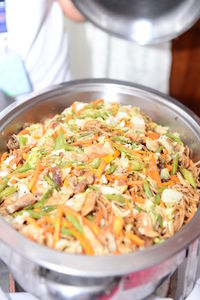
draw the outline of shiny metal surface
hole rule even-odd
[[[107,32],[126,39],[134,41],[142,45],[158,43],[170,40],[178,36],[190,28],[200,16],[200,0],[121,0],[123,1],[115,0],[73,0],[73,2],[85,17],[97,26]]]
[[[117,289],[122,286],[134,293],[134,299],[141,299],[150,293],[156,288],[163,278],[172,273],[184,259],[189,245],[200,236],[199,224],[200,220],[200,209],[191,221],[191,222],[183,227],[177,234],[162,244],[134,253],[125,255],[104,257],[92,257],[62,253],[42,246],[31,241],[22,236],[7,224],[4,220],[0,217],[0,255],[14,273],[16,278],[23,287],[30,292],[44,299],[58,299],[94,299],[100,294],[105,292],[109,293],[111,289]],[[9,135],[19,130],[25,122],[36,122],[60,112],[67,106],[78,100],[86,102],[102,97],[107,101],[112,101],[139,106],[156,121],[169,126],[181,133],[181,137],[193,150],[193,159],[197,161],[200,157],[200,123],[197,117],[185,107],[176,101],[156,91],[133,84],[105,79],[75,81],[62,84],[40,94],[36,94],[26,101],[18,104],[13,104],[0,114],[0,151],[4,150]],[[144,291],[138,294],[137,290]]]

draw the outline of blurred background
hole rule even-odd
[[[65,18],[65,25],[69,34],[70,54],[70,60],[72,75],[73,79],[96,77],[105,77],[133,82],[145,85],[171,95],[200,115],[200,21],[197,22],[190,30],[171,41],[155,45],[141,46],[135,43],[123,39],[117,38],[102,31],[90,23],[80,24],[75,23]]]

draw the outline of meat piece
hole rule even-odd
[[[89,191],[87,195],[82,207],[82,211],[81,211],[83,216],[86,216],[87,215],[94,210],[96,202],[97,201],[99,197],[99,193],[98,193],[94,191]]]
[[[83,127],[83,130],[96,130],[102,127],[100,126],[102,125],[100,121],[96,120],[90,120],[86,122]]]
[[[158,166],[159,171],[164,168],[165,168],[165,159],[164,161],[163,157],[159,156],[158,159],[157,168]]]
[[[88,160],[88,159],[87,155],[83,153],[79,153],[74,151],[69,151],[65,153],[65,157],[66,161],[75,161],[84,162]]]
[[[68,180],[70,188],[72,188],[75,194],[77,194],[83,192],[84,192],[88,185],[89,185],[93,184],[94,180],[94,175],[90,172],[85,172],[84,175],[85,178],[79,182],[78,183],[78,178],[75,176],[70,177]]]
[[[137,223],[138,227],[138,231],[142,234],[148,237],[149,237],[153,238],[158,236],[158,234],[154,229],[152,225],[152,221],[150,216],[146,213],[143,212],[138,215],[138,219]]]
[[[53,167],[55,168],[52,168],[52,177],[55,184],[59,187],[63,186],[62,185],[62,177],[61,172],[57,167]]]
[[[76,176],[73,176],[68,178],[68,182],[71,189],[72,188],[74,190],[78,183],[78,180]]]
[[[33,205],[37,200],[37,199],[34,195],[29,193],[30,194],[26,194],[20,198],[16,200],[16,202],[7,206],[6,209],[9,214],[11,214],[30,205]]]
[[[85,147],[84,151],[87,156],[92,159],[92,158],[101,157],[105,156],[109,154],[112,154],[114,151],[110,143],[109,142],[105,142],[105,144],[92,145],[87,147]]]
[[[86,181],[87,185],[92,185],[93,184],[95,179],[94,174],[90,172],[87,172],[83,175],[86,177]]]
[[[85,179],[83,180],[79,183],[78,184],[75,188],[74,193],[76,194],[84,192],[88,184],[87,185],[87,180]]]
[[[16,135],[13,134],[8,141],[7,146],[9,150],[12,150],[20,148],[19,147],[19,143]]]

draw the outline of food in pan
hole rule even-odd
[[[190,157],[190,150],[182,141],[178,133],[171,132],[169,128],[157,124],[137,107],[125,106],[118,103],[105,103],[101,98],[90,103],[74,102],[72,106],[64,110],[61,114],[45,120],[43,123],[31,124],[16,135],[12,135],[7,143],[8,151],[1,155],[0,172],[1,179],[0,186],[0,214],[17,230],[28,238],[39,243],[58,250],[70,253],[94,255],[122,254],[146,248],[164,241],[175,234],[183,225],[189,222],[196,212],[199,202],[199,171],[199,162],[194,163]]]

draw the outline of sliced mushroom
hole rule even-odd
[[[61,172],[57,167],[53,167],[55,168],[52,168],[52,173],[53,177],[52,175],[53,180],[58,187],[61,187],[62,185],[62,177]]]
[[[82,215],[85,216],[87,215],[94,210],[96,202],[97,201],[99,197],[99,193],[98,193],[94,191],[89,191],[87,195],[82,207]]]
[[[11,214],[21,209],[23,209],[23,208],[33,204],[37,201],[37,199],[34,195],[29,193],[30,194],[26,194],[20,198],[16,200],[16,202],[7,206],[6,209],[8,212],[9,213]]]
[[[19,147],[19,143],[16,135],[13,134],[8,141],[7,146],[9,150],[12,150],[20,148]]]

